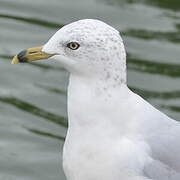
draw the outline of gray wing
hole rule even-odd
[[[144,170],[145,174],[150,178],[158,180],[180,180],[180,123],[169,118],[169,117],[165,116],[165,120],[164,117],[154,133],[151,134],[148,138],[148,142],[151,148],[152,152],[152,159],[153,157],[152,163],[147,165]]]
[[[151,179],[158,180],[180,180],[180,173],[176,171],[167,165],[157,160],[153,160],[150,164],[146,165],[144,169],[144,175],[149,178]]]
[[[146,177],[151,179],[158,180],[180,180],[180,122],[174,120],[170,118],[166,115],[155,108],[142,98],[136,94],[133,98],[135,99],[134,102],[138,102],[138,107],[140,110],[136,110],[136,117],[138,117],[135,122],[139,122],[139,126],[138,131],[142,136],[147,144],[149,145],[151,152],[150,157],[151,155],[151,162],[145,165],[144,169],[144,173]]]

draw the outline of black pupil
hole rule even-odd
[[[72,48],[76,48],[76,43],[72,43]]]

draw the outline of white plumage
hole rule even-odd
[[[70,77],[68,89],[68,114],[69,126],[65,143],[63,157],[63,165],[67,180],[180,180],[180,123],[170,118],[156,109],[143,99],[128,88],[126,84],[126,57],[123,42],[118,32],[110,26],[100,21],[96,20],[87,19],[75,22],[65,26],[56,33],[47,43],[43,49],[44,52],[59,55],[54,56],[70,73]],[[71,50],[66,45],[71,42],[78,42],[80,46],[77,50]]]

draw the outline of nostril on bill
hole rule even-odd
[[[27,62],[28,60],[29,59],[25,57],[25,56],[27,52],[28,51],[24,50],[20,52],[17,56],[17,57],[19,60],[19,62]]]

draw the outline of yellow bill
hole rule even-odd
[[[22,51],[17,55],[13,57],[11,64],[21,63],[34,61],[43,59],[47,59],[53,56],[54,55],[56,54],[50,54],[43,52],[42,53],[43,46],[39,46],[39,47],[30,48]]]

